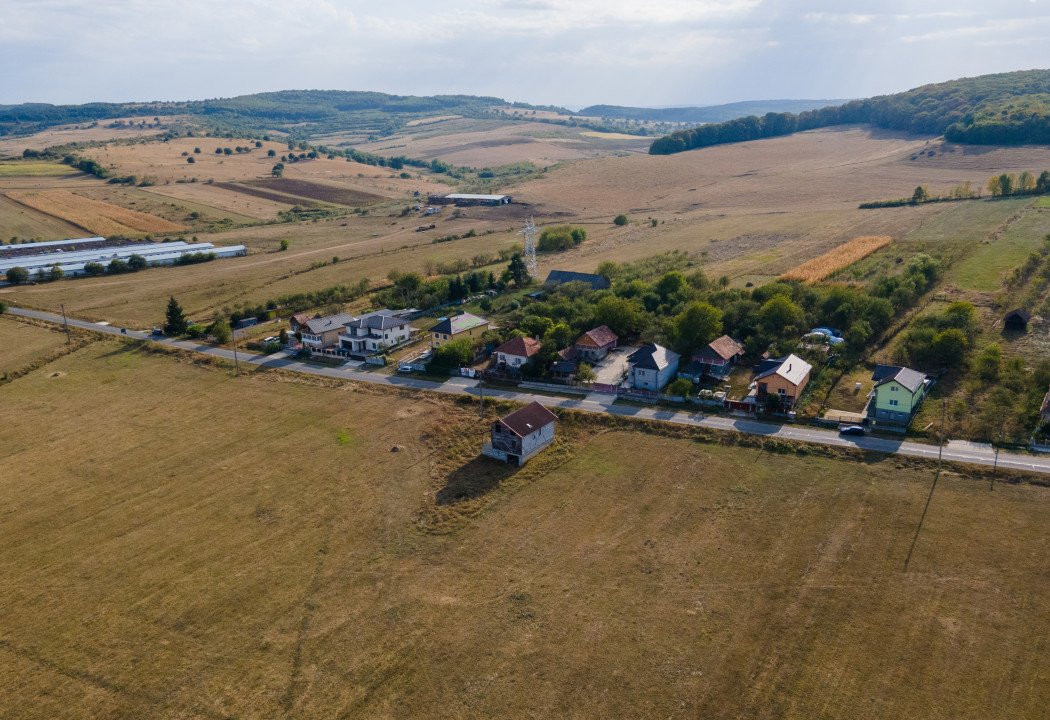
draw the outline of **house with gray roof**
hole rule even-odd
[[[647,343],[627,357],[628,369],[628,383],[631,388],[643,390],[658,391],[665,387],[675,376],[677,372],[680,358],[679,354],[655,343]]]
[[[910,423],[926,394],[931,382],[925,374],[907,367],[880,364],[875,367],[872,378],[875,384],[869,398],[867,413],[869,420],[875,424],[890,429],[905,429]]]
[[[324,350],[336,347],[339,343],[339,338],[344,329],[346,323],[354,319],[354,316],[348,313],[337,314],[306,319],[304,320],[300,315],[297,330],[301,336],[301,341],[304,347],[313,350]]]
[[[477,340],[492,326],[487,319],[468,313],[463,313],[458,315],[441,318],[438,323],[430,329],[431,337],[431,346],[435,348],[453,340],[465,338]]]
[[[407,341],[411,338],[414,330],[403,312],[383,309],[352,318],[344,323],[344,331],[339,336],[340,349],[353,354],[362,355],[376,354]]]

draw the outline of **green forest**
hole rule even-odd
[[[676,132],[655,140],[650,147],[650,154],[668,154],[715,145],[786,135],[800,131],[845,124],[867,124],[881,128],[925,134],[943,135],[951,142],[978,144],[1050,144],[1050,70],[1030,70],[967,78],[923,86],[900,93],[847,102],[842,105],[794,113],[767,113],[761,116],[751,116]]]

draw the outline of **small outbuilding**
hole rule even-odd
[[[490,441],[484,444],[482,451],[483,455],[520,467],[554,441],[556,415],[537,402],[533,402],[494,422],[490,429]]]
[[[1028,324],[1031,319],[1031,313],[1024,309],[1016,309],[1011,311],[1004,316],[1004,330],[1012,332],[1027,332]]]

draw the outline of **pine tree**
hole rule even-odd
[[[172,295],[169,299],[166,312],[166,322],[164,328],[165,333],[170,336],[177,336],[185,334],[188,327],[188,321],[182,308]]]

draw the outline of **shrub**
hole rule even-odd
[[[628,224],[628,217],[624,214],[618,214],[613,220],[613,224],[617,226],[624,226]]]
[[[26,268],[19,266],[10,268],[6,272],[6,277],[8,282],[12,284],[22,284],[28,282],[30,276],[29,272]]]
[[[579,245],[586,239],[586,230],[580,227],[564,225],[545,228],[541,234],[537,246],[540,251],[557,251],[566,250]]]
[[[105,267],[100,263],[93,261],[85,264],[84,269],[84,274],[91,276],[97,276],[105,273]]]
[[[136,271],[143,269],[147,267],[147,262],[145,258],[138,254],[133,254],[128,259],[127,264],[130,269]]]
[[[665,387],[665,393],[669,395],[688,397],[693,391],[693,382],[685,378],[677,378]]]
[[[447,342],[435,349],[430,366],[441,369],[450,369],[466,365],[474,358],[473,342],[465,337]]]

